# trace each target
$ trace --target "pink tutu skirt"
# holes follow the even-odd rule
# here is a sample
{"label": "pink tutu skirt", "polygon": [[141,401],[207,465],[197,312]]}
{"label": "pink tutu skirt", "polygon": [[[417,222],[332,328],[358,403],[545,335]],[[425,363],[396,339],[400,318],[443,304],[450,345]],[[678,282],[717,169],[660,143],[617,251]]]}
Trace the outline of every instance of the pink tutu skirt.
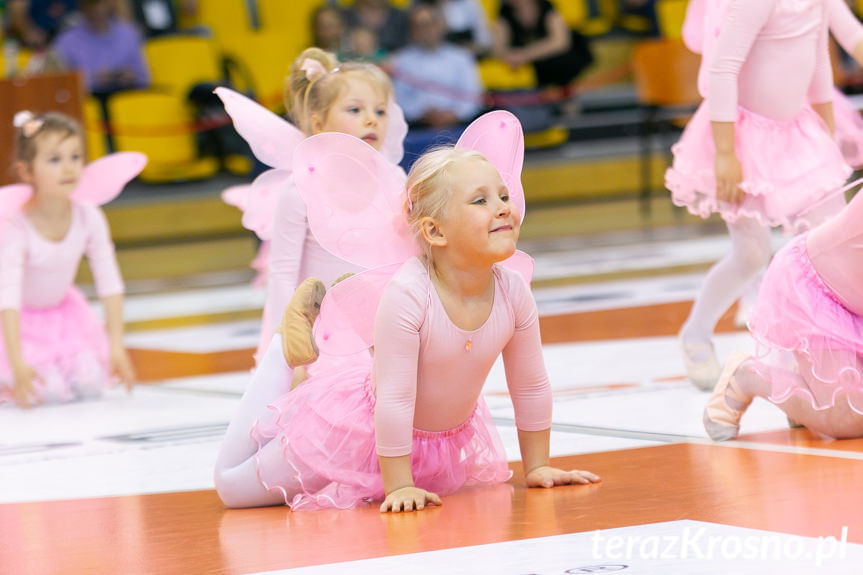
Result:
{"label": "pink tutu skirt", "polygon": [[[370,385],[371,357],[350,366],[341,365],[324,373],[320,370],[295,389],[284,395],[271,405],[274,417],[268,422],[257,421],[251,433],[260,445],[256,457],[259,480],[266,489],[280,491],[291,509],[351,508],[364,502],[383,500],[385,495],[376,449],[374,422],[375,398]],[[414,430],[411,455],[411,467],[415,483],[419,487],[441,495],[452,493],[464,485],[500,483],[511,478],[503,445],[484,402],[481,397],[471,417],[456,428],[438,432]]]}
{"label": "pink tutu skirt", "polygon": [[863,167],[863,118],[858,110],[853,107],[847,97],[838,90],[834,90],[834,99],[835,139],[847,163],[856,169]]}
{"label": "pink tutu skirt", "polygon": [[[20,337],[24,360],[39,374],[43,382],[33,382],[41,402],[58,402],[99,395],[110,383],[108,360],[109,343],[104,328],[89,306],[83,294],[73,285],[61,303],[51,308],[22,307],[19,313]],[[0,398],[9,400],[14,383],[4,345],[0,350]]]}
{"label": "pink tutu skirt", "polygon": [[806,250],[805,235],[795,239],[776,254],[763,279],[756,304],[750,315],[749,328],[757,344],[755,370],[772,384],[771,402],[781,403],[796,394],[807,398],[815,409],[821,410],[834,406],[838,395],[843,392],[852,410],[863,414],[863,361],[863,318],[848,311],[824,283],[813,267]]}
{"label": "pink tutu skirt", "polygon": [[799,233],[821,222],[811,222],[799,214],[843,185],[853,170],[845,162],[836,143],[831,139],[820,117],[809,107],[791,121],[775,121],[739,107],[735,128],[735,149],[742,168],[745,198],[739,206],[718,201],[716,195],[714,163],[715,151],[707,101],[704,101],[686,127],[678,143],[673,146],[674,160],[665,177],[667,187],[672,193],[672,201],[679,206],[685,206],[691,213],[705,218],[717,211],[725,221],[733,222],[742,217],[754,218],[766,226],[783,226],[788,233]]}

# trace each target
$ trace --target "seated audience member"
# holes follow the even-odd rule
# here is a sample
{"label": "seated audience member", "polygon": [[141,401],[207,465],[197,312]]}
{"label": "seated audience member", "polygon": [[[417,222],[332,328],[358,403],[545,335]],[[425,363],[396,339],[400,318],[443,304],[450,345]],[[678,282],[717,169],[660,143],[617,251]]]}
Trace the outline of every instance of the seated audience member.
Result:
{"label": "seated audience member", "polygon": [[59,32],[69,18],[77,8],[77,0],[7,0],[6,5],[7,14],[5,35],[16,40],[24,47],[32,49],[41,49],[46,47]]}
{"label": "seated audience member", "polygon": [[330,5],[323,5],[316,9],[313,15],[312,21],[314,41],[314,45],[326,51],[336,54],[341,54],[344,49],[344,43],[346,28],[342,13],[337,7]]}
{"label": "seated audience member", "polygon": [[365,28],[373,32],[377,40],[377,46],[387,52],[392,52],[406,45],[407,41],[407,16],[405,12],[391,5],[388,0],[356,0],[353,5],[344,10],[343,15],[349,31],[359,28]]}
{"label": "seated audience member", "polygon": [[60,34],[54,42],[54,49],[67,68],[81,71],[86,89],[93,94],[109,94],[120,90],[146,87],[150,81],[149,70],[143,53],[141,35],[131,24],[111,18],[111,5],[109,0],[81,0],[81,10],[84,20]]}
{"label": "seated audience member", "polygon": [[593,60],[587,40],[576,31],[570,30],[563,18],[554,8],[548,0],[502,0],[496,31],[494,56],[515,68],[528,64],[534,67],[540,87],[563,86],[571,84]]}
{"label": "seated audience member", "polygon": [[438,6],[442,10],[446,23],[446,39],[452,43],[467,49],[477,56],[485,55],[492,49],[493,39],[487,19],[485,10],[479,0],[417,0],[417,4],[424,3]]}
{"label": "seated audience member", "polygon": [[435,128],[447,128],[467,123],[480,111],[483,92],[476,63],[471,53],[464,49],[444,42],[445,24],[442,13],[438,8],[428,5],[418,5],[410,14],[411,44],[396,54],[390,62],[397,102],[403,108],[407,121],[413,125]]}

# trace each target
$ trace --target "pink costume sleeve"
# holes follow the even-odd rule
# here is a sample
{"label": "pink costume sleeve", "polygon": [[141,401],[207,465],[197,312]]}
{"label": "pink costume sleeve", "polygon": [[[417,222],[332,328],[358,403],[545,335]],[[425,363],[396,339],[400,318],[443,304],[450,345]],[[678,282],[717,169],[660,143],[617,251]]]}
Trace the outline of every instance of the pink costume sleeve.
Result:
{"label": "pink costume sleeve", "polygon": [[833,102],[834,87],[832,69],[829,52],[829,37],[827,12],[827,8],[825,5],[824,18],[818,33],[815,71],[808,94],[809,102],[816,104]]}
{"label": "pink costume sleeve", "polygon": [[738,105],[763,116],[782,121],[794,118],[802,112],[808,102],[821,103],[832,101],[832,72],[827,51],[826,8],[820,0],[730,0],[710,68],[709,97],[710,120],[718,122],[735,122]]}
{"label": "pink costume sleeve", "polygon": [[274,329],[280,323],[284,310],[299,282],[305,240],[307,232],[306,206],[292,180],[280,190],[274,218],[270,251],[269,268],[268,302],[269,324]]}
{"label": "pink costume sleeve", "polygon": [[109,226],[102,210],[96,206],[84,205],[85,226],[87,239],[86,241],[85,250],[95,282],[97,293],[102,298],[124,293],[124,285],[116,259],[114,245],[110,236]]}
{"label": "pink costume sleeve", "polygon": [[705,14],[705,0],[690,0],[687,5],[685,17],[682,28],[682,39],[687,48],[694,53],[698,54],[702,54],[704,40]]}
{"label": "pink costume sleeve", "polygon": [[863,27],[851,11],[849,7],[844,0],[826,0],[827,5],[829,29],[843,49],[848,53],[853,55],[854,50],[859,43],[863,40]]}
{"label": "pink costume sleeve", "polygon": [[420,330],[425,319],[429,296],[428,287],[421,282],[419,274],[405,276],[398,272],[384,291],[375,319],[375,337],[374,362],[372,378],[375,383],[376,402],[375,409],[375,430],[378,454],[387,457],[395,457],[405,455],[411,451],[414,414],[417,392],[418,366],[420,347]]}
{"label": "pink costume sleeve", "polygon": [[806,239],[808,253],[814,268],[823,281],[848,309],[858,315],[863,315],[863,224],[863,193],[858,192],[849,204],[836,216],[810,232]]}
{"label": "pink costume sleeve", "polygon": [[0,224],[0,277],[0,310],[19,310],[21,306],[21,289],[23,278],[23,271],[27,240],[27,233],[20,218],[13,218]]}
{"label": "pink costume sleeve", "polygon": [[710,117],[713,122],[733,122],[737,119],[738,96],[738,84],[740,72],[759,33],[767,22],[775,6],[775,0],[731,0],[710,70],[710,85],[709,89]]}
{"label": "pink costume sleeve", "polygon": [[515,272],[501,274],[508,285],[506,292],[515,315],[515,332],[502,352],[509,391],[514,407],[517,428],[526,431],[540,431],[550,428],[552,415],[552,401],[551,388],[543,358],[538,313],[535,301],[523,279]]}

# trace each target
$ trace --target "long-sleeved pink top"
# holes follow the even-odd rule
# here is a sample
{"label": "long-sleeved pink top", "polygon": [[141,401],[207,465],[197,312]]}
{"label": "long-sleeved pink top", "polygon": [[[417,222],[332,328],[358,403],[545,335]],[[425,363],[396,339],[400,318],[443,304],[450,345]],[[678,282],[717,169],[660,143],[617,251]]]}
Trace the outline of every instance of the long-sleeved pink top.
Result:
{"label": "long-sleeved pink top", "polygon": [[728,0],[727,10],[711,61],[708,100],[711,121],[735,122],[738,105],[760,115],[781,121],[795,118],[808,103],[818,104],[832,101],[833,87],[827,40],[827,10],[824,0]]}
{"label": "long-sleeved pink top", "polygon": [[[363,270],[337,257],[322,247],[314,237],[308,225],[306,205],[292,179],[280,190],[274,220],[269,260],[269,275],[267,297],[267,305],[269,325],[273,330],[279,325],[285,308],[299,283],[310,277],[316,277],[328,286],[341,275],[350,272],[355,273]],[[264,340],[269,342],[272,333]]]}
{"label": "long-sleeved pink top", "polygon": [[430,279],[428,271],[419,259],[413,257],[396,273],[384,292],[375,321],[375,345],[372,383],[376,393],[375,422],[377,453],[390,458],[410,454],[413,429],[440,431],[456,428],[472,415],[486,378],[497,357],[502,353],[509,392],[514,404],[517,428],[528,431],[538,431],[550,428],[552,403],[551,390],[542,355],[537,308],[528,286],[518,273],[501,266],[494,267],[494,300],[489,317],[479,329],[468,331],[458,328],[449,318]]}
{"label": "long-sleeved pink top", "polygon": [[86,253],[93,274],[98,295],[106,297],[123,293],[124,285],[117,265],[114,248],[105,216],[99,207],[72,201],[72,213],[70,227],[65,237],[57,242],[46,239],[31,224],[24,213],[20,211],[1,224],[0,257],[0,309],[19,310],[22,305],[32,308],[46,308],[55,306],[61,303],[74,281],[81,258]]}
{"label": "long-sleeved pink top", "polygon": [[858,315],[863,315],[863,193],[858,193],[846,207],[838,215],[811,231],[806,238],[807,251],[814,268],[824,282],[848,310]]}
{"label": "long-sleeved pink top", "polygon": [[853,54],[855,48],[859,42],[863,41],[863,27],[856,17],[851,11],[845,0],[825,0],[827,7],[829,29],[837,41],[847,53]]}

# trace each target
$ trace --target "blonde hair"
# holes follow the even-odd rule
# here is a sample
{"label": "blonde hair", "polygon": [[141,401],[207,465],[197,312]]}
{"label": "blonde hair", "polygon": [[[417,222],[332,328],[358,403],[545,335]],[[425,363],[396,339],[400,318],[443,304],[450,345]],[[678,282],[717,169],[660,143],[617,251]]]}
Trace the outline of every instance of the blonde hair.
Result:
{"label": "blonde hair", "polygon": [[[285,92],[285,103],[292,121],[306,133],[310,132],[311,116],[317,115],[325,119],[333,103],[346,86],[347,80],[351,77],[358,77],[366,81],[386,95],[388,99],[392,98],[392,84],[386,73],[373,64],[358,62],[339,63],[335,56],[318,48],[310,48],[301,53],[292,65]],[[307,71],[302,68],[308,59],[316,61],[323,67],[325,73],[309,79]]]}
{"label": "blonde hair", "polygon": [[70,137],[79,137],[84,142],[82,126],[75,120],[63,114],[57,113],[47,113],[32,116],[25,124],[16,129],[15,144],[15,157],[17,161],[31,164],[37,154],[37,138],[47,133],[59,133],[64,140]]}
{"label": "blonde hair", "polygon": [[454,187],[452,172],[455,167],[469,161],[489,162],[482,154],[473,150],[448,146],[435,149],[422,155],[412,166],[408,175],[406,186],[407,195],[405,205],[406,218],[409,228],[424,251],[427,258],[431,260],[431,246],[423,239],[421,225],[425,218],[439,219],[445,215],[446,206]]}

